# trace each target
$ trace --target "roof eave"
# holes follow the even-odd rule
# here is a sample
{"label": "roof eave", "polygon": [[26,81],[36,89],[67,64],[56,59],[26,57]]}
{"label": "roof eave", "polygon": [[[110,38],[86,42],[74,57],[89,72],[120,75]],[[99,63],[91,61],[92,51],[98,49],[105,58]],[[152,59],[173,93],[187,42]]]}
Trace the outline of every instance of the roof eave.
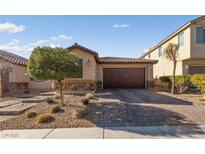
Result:
{"label": "roof eave", "polygon": [[99,62],[99,64],[155,64],[159,61],[157,59],[156,61],[148,62]]}
{"label": "roof eave", "polygon": [[160,46],[174,37],[182,31],[190,26],[199,20],[200,20],[205,17],[205,16],[202,16],[198,18],[190,21],[182,26],[174,32],[172,33],[164,39],[159,43],[152,48],[141,56],[138,58],[143,58],[156,49]]}

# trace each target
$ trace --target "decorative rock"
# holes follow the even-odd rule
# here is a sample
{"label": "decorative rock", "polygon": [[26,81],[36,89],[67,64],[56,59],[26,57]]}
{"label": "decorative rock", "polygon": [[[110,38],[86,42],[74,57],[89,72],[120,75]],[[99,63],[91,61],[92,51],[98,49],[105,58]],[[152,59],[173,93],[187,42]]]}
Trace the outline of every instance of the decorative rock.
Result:
{"label": "decorative rock", "polygon": [[72,119],[79,119],[83,117],[89,113],[89,110],[86,108],[81,108],[79,109],[74,109],[70,111],[69,112],[69,117]]}

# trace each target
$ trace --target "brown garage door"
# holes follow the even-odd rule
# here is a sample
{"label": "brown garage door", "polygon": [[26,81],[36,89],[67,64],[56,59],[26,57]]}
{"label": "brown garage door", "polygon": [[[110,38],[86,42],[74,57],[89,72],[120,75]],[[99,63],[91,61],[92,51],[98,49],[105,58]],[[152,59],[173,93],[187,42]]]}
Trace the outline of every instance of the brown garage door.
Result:
{"label": "brown garage door", "polygon": [[145,72],[144,68],[107,68],[103,69],[103,87],[106,88],[144,88],[145,86]]}

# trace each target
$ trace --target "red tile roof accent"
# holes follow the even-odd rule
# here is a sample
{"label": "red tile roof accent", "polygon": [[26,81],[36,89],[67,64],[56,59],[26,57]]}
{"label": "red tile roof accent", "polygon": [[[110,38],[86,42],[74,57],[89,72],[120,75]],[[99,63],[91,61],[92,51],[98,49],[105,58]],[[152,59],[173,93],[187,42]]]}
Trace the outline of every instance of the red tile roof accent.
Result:
{"label": "red tile roof accent", "polygon": [[140,63],[138,64],[143,63],[147,63],[154,64],[158,62],[157,60],[145,59],[132,58],[116,57],[100,57],[99,60],[100,63],[112,63],[110,64],[114,63],[118,64],[121,63],[125,64],[126,63],[133,63],[137,64]]}
{"label": "red tile roof accent", "polygon": [[10,63],[18,65],[27,66],[28,60],[26,58],[16,55],[12,53],[1,50],[0,51],[0,59],[1,59],[5,61],[10,62]]}
{"label": "red tile roof accent", "polygon": [[67,48],[67,49],[78,48],[83,49],[83,50],[88,52],[94,55],[95,58],[97,63],[123,63],[123,64],[128,63],[136,63],[134,64],[141,63],[147,63],[154,64],[158,62],[157,60],[153,60],[149,59],[150,60],[141,59],[133,58],[117,57],[99,57],[97,52],[94,51],[83,46],[78,44],[79,43],[74,43],[73,45]]}
{"label": "red tile roof accent", "polygon": [[99,58],[98,53],[90,49],[78,44],[79,43],[74,43],[73,45],[67,48],[68,49],[79,48],[92,54],[93,54],[97,62],[99,61]]}

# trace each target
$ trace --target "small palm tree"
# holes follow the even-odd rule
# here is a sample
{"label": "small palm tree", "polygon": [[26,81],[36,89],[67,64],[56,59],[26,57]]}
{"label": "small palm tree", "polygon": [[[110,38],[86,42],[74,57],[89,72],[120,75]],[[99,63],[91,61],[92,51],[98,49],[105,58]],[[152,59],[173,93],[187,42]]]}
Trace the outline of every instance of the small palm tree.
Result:
{"label": "small palm tree", "polygon": [[175,84],[175,75],[177,62],[178,56],[178,51],[179,47],[178,45],[173,43],[169,43],[167,47],[165,48],[164,53],[165,58],[168,59],[173,62],[173,73],[172,82],[172,86],[171,93],[174,94]]}

